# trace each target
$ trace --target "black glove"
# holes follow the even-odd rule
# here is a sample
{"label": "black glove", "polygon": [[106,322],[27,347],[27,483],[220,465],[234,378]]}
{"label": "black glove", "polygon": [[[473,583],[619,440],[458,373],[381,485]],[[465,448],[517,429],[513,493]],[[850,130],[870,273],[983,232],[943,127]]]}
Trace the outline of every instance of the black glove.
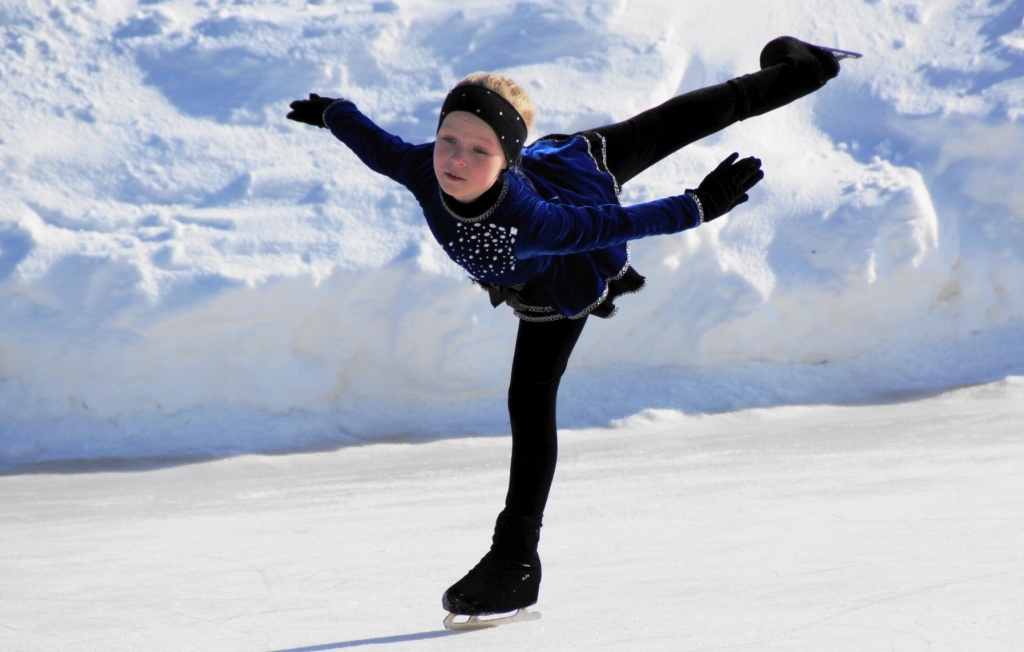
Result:
{"label": "black glove", "polygon": [[733,153],[707,175],[696,190],[686,191],[696,195],[703,209],[704,222],[710,221],[728,212],[738,205],[748,200],[747,192],[764,177],[760,159],[750,157],[737,161],[739,153]]}
{"label": "black glove", "polygon": [[291,102],[290,107],[292,109],[285,117],[294,121],[303,123],[322,128],[326,127],[323,120],[323,113],[329,105],[337,100],[333,98],[322,97],[314,93],[311,93],[308,100],[299,100]]}

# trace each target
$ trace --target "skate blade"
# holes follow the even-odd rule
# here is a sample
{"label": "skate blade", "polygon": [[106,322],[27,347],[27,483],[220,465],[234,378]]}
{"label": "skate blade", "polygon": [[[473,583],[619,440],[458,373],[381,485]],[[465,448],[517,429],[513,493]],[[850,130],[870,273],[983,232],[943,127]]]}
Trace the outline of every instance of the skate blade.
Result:
{"label": "skate blade", "polygon": [[856,59],[862,58],[862,54],[855,52],[838,49],[825,46],[816,46],[831,53],[836,60],[849,59],[847,58]]}
{"label": "skate blade", "polygon": [[[538,612],[531,612],[523,607],[510,615],[493,617],[472,615],[468,616],[449,613],[443,622],[445,629],[459,631],[469,631],[497,627],[517,623],[538,620],[542,615]],[[468,618],[463,621],[456,618]]]}

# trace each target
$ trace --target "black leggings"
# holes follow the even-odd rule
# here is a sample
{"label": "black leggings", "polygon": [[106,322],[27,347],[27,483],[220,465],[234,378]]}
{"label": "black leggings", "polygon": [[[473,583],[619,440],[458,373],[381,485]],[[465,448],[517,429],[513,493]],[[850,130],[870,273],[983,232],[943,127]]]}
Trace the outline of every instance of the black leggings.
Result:
{"label": "black leggings", "polygon": [[687,145],[721,130],[739,120],[741,116],[741,99],[730,81],[680,95],[624,121],[591,130],[605,138],[607,167],[621,186],[651,166]]}
{"label": "black leggings", "polygon": [[[557,458],[556,406],[559,383],[586,321],[586,317],[545,322],[520,321],[513,362],[508,397],[512,437],[512,448],[509,489],[506,498],[506,512],[519,516],[539,517],[543,514],[553,479]],[[737,121],[737,94],[729,84],[725,83],[681,95],[625,121],[595,129],[605,140],[608,169],[621,185],[672,153]]]}
{"label": "black leggings", "polygon": [[563,319],[546,322],[520,321],[513,360],[508,396],[508,404],[512,435],[512,447],[509,488],[506,498],[506,511],[517,516],[539,516],[543,513],[553,479],[557,458],[556,406],[558,387],[572,351],[588,318],[584,317],[579,319]]}
{"label": "black leggings", "polygon": [[[624,121],[590,130],[589,139],[596,133],[604,139],[607,169],[622,186],[652,165],[689,144],[718,131],[744,118],[763,114],[813,92],[838,73],[838,65],[822,52],[815,52],[800,42],[791,39],[771,42],[762,53],[762,69],[727,82],[680,95]],[[513,441],[509,490],[506,499],[506,513],[530,517],[529,521],[538,523],[546,504],[554,473],[557,455],[556,406],[558,385],[572,351],[581,334],[586,318],[575,320],[564,319],[551,322],[521,322],[515,350],[509,392],[509,407]]]}

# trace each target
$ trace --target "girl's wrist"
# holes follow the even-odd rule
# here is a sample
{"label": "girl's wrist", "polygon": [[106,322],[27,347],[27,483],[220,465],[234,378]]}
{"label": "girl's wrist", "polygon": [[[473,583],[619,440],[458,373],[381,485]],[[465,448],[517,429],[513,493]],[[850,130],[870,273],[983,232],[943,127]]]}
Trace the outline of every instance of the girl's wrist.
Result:
{"label": "girl's wrist", "polygon": [[706,220],[705,218],[705,214],[703,205],[696,191],[692,190],[686,190],[685,195],[689,196],[694,202],[697,208],[699,217],[699,225],[704,224]]}

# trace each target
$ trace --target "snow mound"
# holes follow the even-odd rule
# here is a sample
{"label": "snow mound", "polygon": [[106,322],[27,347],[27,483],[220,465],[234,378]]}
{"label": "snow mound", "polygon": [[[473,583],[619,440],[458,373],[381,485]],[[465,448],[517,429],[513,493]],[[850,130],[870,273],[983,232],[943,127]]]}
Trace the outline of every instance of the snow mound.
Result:
{"label": "snow mound", "polygon": [[[429,238],[415,203],[402,189],[368,171],[327,133],[285,121],[287,102],[313,92],[350,97],[384,127],[416,143],[432,138],[439,101],[454,81],[470,71],[496,68],[528,87],[541,113],[535,136],[617,121],[673,95],[753,70],[761,44],[781,33],[865,52],[820,94],[697,143],[628,185],[622,199],[631,203],[682,191],[733,150],[761,156],[768,177],[733,215],[693,232],[634,243],[634,265],[650,278],[647,291],[623,300],[619,317],[589,325],[572,365],[561,415],[565,426],[600,425],[648,408],[700,411],[785,403],[862,401],[1020,374],[1024,358],[1015,342],[1024,312],[1024,114],[1024,29],[1013,1],[844,5],[816,0],[793,16],[750,0],[712,8],[653,1],[631,9],[623,3],[469,2],[456,9],[434,2],[148,0],[64,5],[46,0],[0,0],[4,60],[0,71],[0,466],[72,458],[214,455],[343,445],[363,441],[504,432],[503,393],[516,321],[504,310],[495,312]],[[738,11],[751,17],[740,28],[729,18]]]}

